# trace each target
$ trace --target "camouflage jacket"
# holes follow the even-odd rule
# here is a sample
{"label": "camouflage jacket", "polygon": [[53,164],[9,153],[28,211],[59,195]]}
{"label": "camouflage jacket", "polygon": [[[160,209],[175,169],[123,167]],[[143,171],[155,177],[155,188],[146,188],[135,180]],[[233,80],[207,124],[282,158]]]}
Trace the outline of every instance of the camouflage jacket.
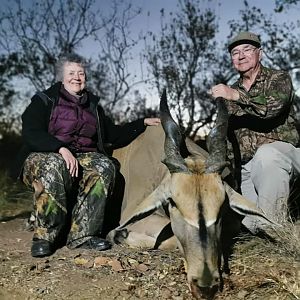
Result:
{"label": "camouflage jacket", "polygon": [[249,91],[246,91],[242,84],[242,78],[235,82],[232,87],[239,91],[240,97],[238,101],[226,101],[230,115],[229,120],[229,140],[231,143],[233,153],[236,159],[239,158],[240,163],[247,163],[254,155],[259,146],[276,141],[282,141],[290,143],[296,146],[299,141],[299,136],[295,126],[296,121],[293,106],[293,89],[291,79],[287,72],[275,70],[261,66],[261,69]]}

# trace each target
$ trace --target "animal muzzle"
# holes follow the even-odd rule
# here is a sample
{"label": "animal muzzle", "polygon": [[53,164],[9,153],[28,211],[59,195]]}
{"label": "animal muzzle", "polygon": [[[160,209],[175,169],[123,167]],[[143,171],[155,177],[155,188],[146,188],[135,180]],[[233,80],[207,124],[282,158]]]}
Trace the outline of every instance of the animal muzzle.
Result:
{"label": "animal muzzle", "polygon": [[192,294],[194,298],[199,299],[213,299],[215,295],[221,287],[220,282],[220,276],[219,272],[215,271],[212,275],[209,281],[211,282],[207,282],[207,276],[205,281],[200,280],[197,278],[193,278],[190,282],[190,289]]}
{"label": "animal muzzle", "polygon": [[220,287],[219,283],[208,287],[202,287],[197,285],[197,282],[192,282],[190,285],[190,289],[192,294],[195,299],[207,299],[211,300],[214,298]]}

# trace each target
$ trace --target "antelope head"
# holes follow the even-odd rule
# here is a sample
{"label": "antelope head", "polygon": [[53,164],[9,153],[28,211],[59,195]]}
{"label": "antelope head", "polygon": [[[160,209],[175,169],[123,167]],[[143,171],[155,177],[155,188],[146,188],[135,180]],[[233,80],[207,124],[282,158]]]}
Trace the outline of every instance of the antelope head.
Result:
{"label": "antelope head", "polygon": [[189,154],[185,159],[182,154],[187,148],[183,137],[178,126],[171,116],[167,103],[165,90],[160,101],[161,120],[165,133],[165,157],[163,162],[168,168],[171,174],[169,204],[169,210],[172,229],[178,240],[185,259],[188,282],[192,293],[196,297],[203,295],[210,297],[217,291],[220,285],[220,278],[221,247],[220,242],[222,210],[225,200],[225,189],[220,175],[226,165],[226,156],[227,112],[226,107],[222,100],[218,100],[218,113],[216,125],[209,135],[208,146],[210,154],[206,160],[199,156]]}

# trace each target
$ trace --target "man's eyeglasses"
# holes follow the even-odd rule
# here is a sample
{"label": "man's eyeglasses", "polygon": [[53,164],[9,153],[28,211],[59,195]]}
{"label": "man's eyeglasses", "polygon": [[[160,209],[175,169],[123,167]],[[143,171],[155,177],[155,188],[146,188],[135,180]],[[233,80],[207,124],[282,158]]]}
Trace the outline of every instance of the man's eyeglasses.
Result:
{"label": "man's eyeglasses", "polygon": [[244,54],[243,55],[248,57],[252,55],[254,52],[254,51],[258,49],[259,48],[252,47],[248,47],[250,48],[247,48],[239,50],[233,50],[231,53],[231,58],[234,59],[238,59],[240,55],[240,54]]}

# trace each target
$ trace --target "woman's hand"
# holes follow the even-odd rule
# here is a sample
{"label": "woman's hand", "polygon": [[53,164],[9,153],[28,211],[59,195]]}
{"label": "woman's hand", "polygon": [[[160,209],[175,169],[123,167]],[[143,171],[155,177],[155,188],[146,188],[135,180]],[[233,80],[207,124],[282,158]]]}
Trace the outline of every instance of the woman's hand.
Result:
{"label": "woman's hand", "polygon": [[62,156],[66,163],[67,168],[69,171],[72,177],[78,177],[78,162],[76,158],[73,155],[67,148],[63,147],[62,146],[59,150],[59,152]]}
{"label": "woman's hand", "polygon": [[156,126],[160,124],[161,122],[162,121],[158,118],[145,118],[144,121],[144,125],[149,126]]}

